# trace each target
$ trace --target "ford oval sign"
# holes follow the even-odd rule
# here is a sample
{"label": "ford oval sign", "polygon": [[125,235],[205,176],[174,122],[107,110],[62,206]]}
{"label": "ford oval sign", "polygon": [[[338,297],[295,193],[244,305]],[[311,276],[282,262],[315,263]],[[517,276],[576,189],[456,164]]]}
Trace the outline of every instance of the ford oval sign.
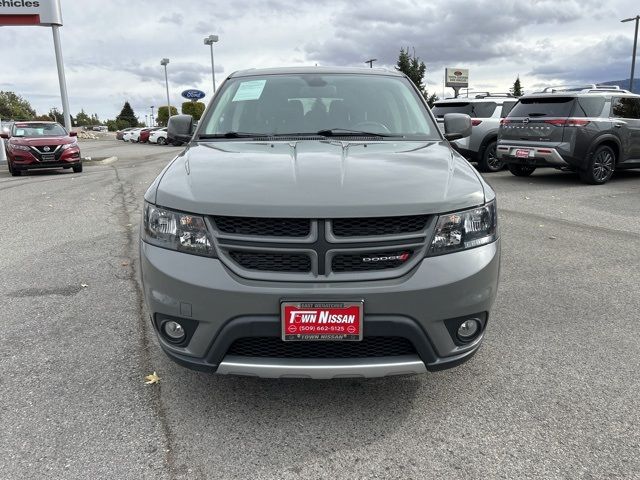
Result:
{"label": "ford oval sign", "polygon": [[190,100],[197,100],[201,99],[205,97],[205,93],[202,91],[194,89],[190,89],[182,92],[182,97],[183,97]]}

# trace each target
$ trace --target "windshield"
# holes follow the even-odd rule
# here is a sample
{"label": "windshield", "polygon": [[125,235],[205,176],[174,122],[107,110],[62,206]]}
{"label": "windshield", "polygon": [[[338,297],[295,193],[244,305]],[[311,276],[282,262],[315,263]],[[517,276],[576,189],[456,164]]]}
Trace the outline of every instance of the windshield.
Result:
{"label": "windshield", "polygon": [[32,123],[16,123],[13,127],[13,131],[12,136],[21,137],[41,137],[62,136],[66,136],[67,134],[66,130],[61,125],[54,123],[44,123],[40,124]]}
{"label": "windshield", "polygon": [[492,116],[496,107],[496,102],[444,102],[442,103],[436,103],[432,109],[432,113],[438,118],[443,118],[445,114],[452,113],[459,113],[466,114],[474,118],[488,118]]}
{"label": "windshield", "polygon": [[426,140],[440,140],[439,134],[424,105],[407,79],[393,76],[352,74],[284,74],[234,78],[225,82],[223,89],[216,98],[216,104],[208,113],[199,132],[199,138],[214,138],[218,136],[305,135],[355,135],[360,132],[399,138]]}

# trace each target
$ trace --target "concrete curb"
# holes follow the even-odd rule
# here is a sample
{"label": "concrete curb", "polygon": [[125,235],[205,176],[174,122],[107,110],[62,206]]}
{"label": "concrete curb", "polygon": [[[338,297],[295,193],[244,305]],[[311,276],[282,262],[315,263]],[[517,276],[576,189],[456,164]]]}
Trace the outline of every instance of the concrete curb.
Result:
{"label": "concrete curb", "polygon": [[118,156],[111,156],[109,157],[88,157],[82,158],[83,163],[99,164],[103,165],[104,164],[109,164],[114,162],[118,160]]}

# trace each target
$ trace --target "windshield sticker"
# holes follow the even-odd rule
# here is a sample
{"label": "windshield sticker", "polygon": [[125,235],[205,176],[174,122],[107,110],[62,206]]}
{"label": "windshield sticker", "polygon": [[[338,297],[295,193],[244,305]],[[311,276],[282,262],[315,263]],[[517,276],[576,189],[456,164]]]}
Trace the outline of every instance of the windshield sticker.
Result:
{"label": "windshield sticker", "polygon": [[266,80],[255,80],[251,81],[246,81],[241,83],[234,96],[232,102],[251,100],[255,100],[259,99],[265,86]]}

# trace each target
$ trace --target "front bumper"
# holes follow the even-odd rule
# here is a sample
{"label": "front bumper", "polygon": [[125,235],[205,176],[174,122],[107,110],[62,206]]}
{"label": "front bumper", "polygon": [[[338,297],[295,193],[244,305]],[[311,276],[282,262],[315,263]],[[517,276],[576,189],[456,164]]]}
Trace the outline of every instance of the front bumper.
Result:
{"label": "front bumper", "polygon": [[[321,378],[363,376],[367,377],[438,370],[459,364],[472,356],[480,346],[482,334],[469,344],[456,343],[444,320],[484,314],[483,328],[497,292],[500,258],[500,240],[491,244],[457,253],[427,258],[405,276],[395,279],[361,282],[323,282],[313,283],[269,282],[244,279],[232,273],[218,260],[174,252],[141,242],[141,265],[144,295],[153,320],[161,316],[189,319],[197,326],[185,346],[176,346],[158,335],[158,342],[170,358],[187,367],[224,373],[276,377],[286,376]],[[308,359],[241,357],[226,355],[227,350],[235,339],[245,337],[280,336],[280,302],[284,300],[319,301],[353,300],[364,299],[364,336],[396,335],[409,339],[415,347],[416,355],[396,357],[341,359]],[[154,328],[158,331],[158,323],[153,321]]]}
{"label": "front bumper", "polygon": [[80,149],[76,147],[64,151],[60,154],[56,156],[55,160],[51,161],[42,161],[30,152],[26,151],[15,151],[11,153],[10,158],[13,168],[17,170],[21,170],[43,168],[54,168],[69,167],[81,163]]}

